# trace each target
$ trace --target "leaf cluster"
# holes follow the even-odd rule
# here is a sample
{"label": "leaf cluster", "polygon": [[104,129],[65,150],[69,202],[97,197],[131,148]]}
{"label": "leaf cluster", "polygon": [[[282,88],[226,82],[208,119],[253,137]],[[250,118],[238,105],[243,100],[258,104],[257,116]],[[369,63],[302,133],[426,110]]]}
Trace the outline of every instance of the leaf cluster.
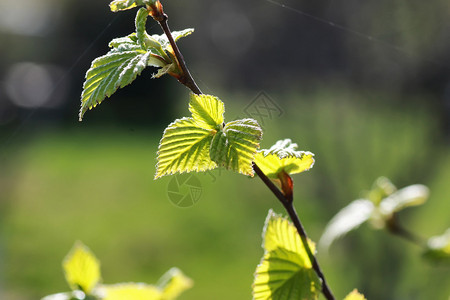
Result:
{"label": "leaf cluster", "polygon": [[157,159],[157,169],[155,178],[171,174],[195,171],[204,171],[221,167],[253,177],[252,163],[262,137],[262,130],[257,122],[252,119],[245,119],[224,123],[224,114],[225,110],[223,102],[216,97],[208,95],[199,95],[191,94],[189,109],[192,116],[176,120],[167,127],[160,142]]}
{"label": "leaf cluster", "polygon": [[42,300],[122,300],[126,299],[139,300],[175,300],[181,293],[190,288],[193,284],[192,280],[184,275],[179,269],[175,268],[170,269],[160,280],[157,285],[152,285],[141,283],[101,284],[101,280],[100,263],[93,253],[82,242],[77,242],[64,260],[63,267],[66,280],[72,291],[70,292],[56,294],[44,297]]}
{"label": "leaf cluster", "polygon": [[[81,106],[79,116],[81,122],[85,112],[99,104],[107,97],[109,97],[119,89],[133,82],[142,72],[148,66],[159,68],[158,72],[152,76],[158,78],[166,74],[176,77],[180,76],[181,70],[172,48],[166,35],[149,35],[146,31],[146,24],[149,12],[145,7],[138,10],[135,21],[136,32],[124,37],[114,39],[109,43],[110,51],[106,54],[94,60],[86,74],[86,79],[83,85],[83,91],[81,97]],[[194,29],[185,29],[185,30],[173,32],[173,37],[175,41],[192,33]],[[133,3],[128,8],[135,6],[136,2],[143,2],[141,1],[113,1],[112,7],[123,7],[120,5],[128,5],[128,2]]]}

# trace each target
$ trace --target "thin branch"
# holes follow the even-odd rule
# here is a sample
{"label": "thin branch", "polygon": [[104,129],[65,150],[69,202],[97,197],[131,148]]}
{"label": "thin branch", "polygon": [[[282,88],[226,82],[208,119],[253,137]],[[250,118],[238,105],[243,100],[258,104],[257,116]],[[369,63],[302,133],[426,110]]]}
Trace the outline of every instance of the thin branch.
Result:
{"label": "thin branch", "polygon": [[178,65],[179,65],[183,73],[179,81],[191,90],[194,94],[202,94],[200,89],[194,80],[187,67],[184,58],[179,49],[171,33],[170,29],[168,25],[168,18],[166,14],[164,14],[164,18],[162,20],[158,21],[160,25],[167,37],[171,45],[175,55],[178,61]]}
{"label": "thin branch", "polygon": [[[322,282],[322,292],[327,300],[335,300],[335,299],[327,283],[324,275],[314,255],[311,250],[307,241],[308,239],[307,235],[296,212],[291,199],[287,199],[284,195],[266,175],[262,171],[253,161],[253,169],[258,176],[284,206],[295,226],[300,236],[309,258],[315,271]],[[165,17],[160,20],[157,20],[160,24],[166,35],[174,51],[176,57],[183,72],[184,80],[178,80],[191,90],[194,94],[203,94],[195,82],[188,69],[181,53],[173,38],[167,22],[167,15],[164,14]]]}

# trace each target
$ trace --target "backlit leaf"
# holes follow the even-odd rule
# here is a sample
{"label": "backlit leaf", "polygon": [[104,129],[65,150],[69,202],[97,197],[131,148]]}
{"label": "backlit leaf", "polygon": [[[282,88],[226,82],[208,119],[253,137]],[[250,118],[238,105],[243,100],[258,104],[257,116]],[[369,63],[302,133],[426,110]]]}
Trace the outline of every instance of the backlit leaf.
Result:
{"label": "backlit leaf", "polygon": [[[263,246],[266,252],[256,270],[253,286],[253,298],[257,300],[273,299],[278,300],[283,299],[287,300],[292,299],[317,299],[321,290],[321,283],[312,266],[306,251],[296,229],[288,220],[269,211],[263,234]],[[315,252],[315,247],[313,242],[309,241],[309,245],[313,253]]]}
{"label": "backlit leaf", "polygon": [[[125,37],[113,39],[109,44],[111,48],[107,54],[94,60],[86,74],[86,79],[83,86],[83,91],[81,97],[81,107],[79,116],[80,122],[85,112],[99,104],[107,97],[109,97],[119,89],[129,84],[137,78],[147,66],[151,66],[161,68],[152,78],[157,78],[168,73],[172,75],[179,73],[178,66],[172,52],[170,44],[165,34],[161,35],[154,35],[150,36],[146,31],[146,23],[148,16],[148,12],[146,8],[141,8],[137,13],[135,21],[136,32]],[[153,0],[144,0],[140,1],[132,0],[119,0],[111,2],[111,8],[115,11],[134,7],[137,5],[145,5]],[[192,33],[194,29],[185,29],[185,30],[173,32],[174,39],[177,40]]]}
{"label": "backlit leaf", "polygon": [[259,147],[259,142],[262,137],[262,130],[257,122],[252,119],[243,119],[227,123],[222,131],[217,132],[213,139],[211,146],[210,155],[211,159],[217,163],[217,165],[246,175],[253,176],[254,174],[252,165],[256,152]]}
{"label": "backlit leaf", "polygon": [[138,6],[144,5],[150,1],[148,0],[115,0],[111,2],[109,6],[110,6],[111,11],[115,12],[125,10],[127,10],[135,7]]}
{"label": "backlit leaf", "polygon": [[[263,231],[263,243],[262,247],[267,251],[271,251],[280,248],[284,248],[290,251],[298,254],[301,258],[305,267],[311,268],[312,266],[297,230],[288,220],[270,210],[266,219]],[[309,241],[309,245],[312,252],[315,253],[315,244],[311,241]]]}
{"label": "backlit leaf", "polygon": [[197,95],[192,93],[189,105],[189,109],[192,114],[193,118],[198,125],[206,129],[220,130],[223,122],[224,122],[224,103],[216,97],[209,95]]}
{"label": "backlit leaf", "polygon": [[188,277],[181,272],[178,268],[172,268],[162,276],[158,284],[159,289],[162,291],[162,295],[164,300],[170,300],[175,299],[183,292],[193,286],[193,280]]}
{"label": "backlit leaf", "polygon": [[212,169],[216,167],[216,163],[212,161],[209,156],[209,151],[214,132],[212,130],[199,127],[193,118],[183,118],[175,121],[171,124],[166,129],[160,142],[157,159],[157,170],[155,179],[165,175],[194,171],[204,171]]}
{"label": "backlit leaf", "polygon": [[217,167],[217,165],[210,157],[210,151],[211,143],[218,130],[220,130],[223,122],[224,104],[217,97],[206,95],[198,95],[192,94],[190,100],[189,107],[192,117],[180,119],[174,122],[166,129],[160,142],[157,160],[157,171],[155,179],[165,175],[194,171],[206,171]]}
{"label": "backlit leaf", "polygon": [[283,171],[289,174],[294,174],[309,170],[314,166],[314,154],[307,151],[296,151],[297,145],[289,139],[279,141],[269,149],[265,149],[258,152],[255,157],[255,162],[265,174],[267,176],[271,178],[277,178],[279,173]]}
{"label": "backlit leaf", "polygon": [[83,86],[82,100],[82,105],[80,111],[80,121],[87,109],[91,109],[101,102],[107,97],[111,96],[117,89],[125,86],[132,82],[145,68],[149,64],[151,53],[149,52],[134,51],[111,52],[94,60],[86,75],[86,80]]}
{"label": "backlit leaf", "polygon": [[103,285],[100,289],[99,294],[103,294],[106,296],[101,300],[172,300],[177,298],[184,291],[192,287],[193,281],[182,273],[179,269],[173,268],[162,276],[158,284],[156,285],[150,285],[142,283],[126,283],[111,285]]}
{"label": "backlit leaf", "polygon": [[136,18],[136,33],[130,35],[126,37],[113,39],[109,44],[112,49],[105,55],[94,60],[86,74],[86,80],[83,86],[83,91],[81,97],[81,106],[79,118],[80,122],[85,112],[99,104],[107,97],[109,97],[119,89],[129,84],[136,79],[147,66],[163,67],[170,63],[169,59],[162,48],[161,44],[146,33],[145,26],[148,15],[144,7],[138,11]]}
{"label": "backlit leaf", "polygon": [[394,193],[397,189],[396,187],[388,178],[384,177],[380,177],[378,178],[377,178],[373,185],[371,190],[367,193],[367,199],[371,200],[378,207],[381,201],[381,200]]}
{"label": "backlit leaf", "polygon": [[426,202],[429,196],[429,189],[423,185],[418,184],[414,185],[408,186],[397,191],[382,200],[379,207],[380,211],[383,215],[390,215],[394,213],[402,210],[407,207],[421,205]]}
{"label": "backlit leaf", "polygon": [[450,227],[444,234],[440,236],[436,236],[429,239],[427,245],[427,249],[424,254],[425,257],[432,261],[437,262],[443,262],[450,263]]}
{"label": "backlit leaf", "polygon": [[81,242],[77,242],[63,262],[63,267],[65,274],[66,280],[73,291],[74,290],[81,290],[88,295],[99,282],[101,278],[100,275],[100,263],[91,251],[84,245]]}
{"label": "backlit leaf", "polygon": [[354,290],[343,299],[345,300],[366,300],[366,298],[355,289],[356,290]]}
{"label": "backlit leaf", "polygon": [[348,232],[357,228],[363,223],[367,221],[371,216],[374,210],[374,204],[370,200],[364,199],[359,199],[352,202],[347,206],[342,209],[329,221],[319,242],[320,248],[327,250],[334,241],[339,238],[348,233]]}
{"label": "backlit leaf", "polygon": [[[193,27],[179,31],[172,31],[172,36],[176,42],[181,38],[185,37],[193,33],[194,31]],[[155,40],[162,45],[163,49],[168,50],[168,47],[170,47],[170,43],[166,35],[152,35],[151,37]]]}
{"label": "backlit leaf", "polygon": [[141,283],[121,283],[123,284],[107,285],[102,286],[102,290],[105,296],[102,300],[157,300],[162,300],[162,292],[155,286],[145,284]]}

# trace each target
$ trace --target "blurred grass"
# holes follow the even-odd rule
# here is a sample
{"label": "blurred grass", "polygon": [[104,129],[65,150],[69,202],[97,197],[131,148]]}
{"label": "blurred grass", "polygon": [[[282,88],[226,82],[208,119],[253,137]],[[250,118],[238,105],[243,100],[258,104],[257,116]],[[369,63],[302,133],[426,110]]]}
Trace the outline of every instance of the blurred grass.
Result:
{"label": "blurred grass", "polygon": [[[202,196],[196,206],[181,210],[170,203],[167,196],[169,177],[153,181],[156,149],[161,133],[141,130],[133,131],[78,126],[68,130],[51,130],[37,134],[33,138],[10,147],[8,163],[1,176],[2,197],[1,232],[3,294],[5,299],[37,299],[46,294],[67,290],[61,269],[61,261],[76,240],[81,240],[90,247],[101,261],[104,281],[110,283],[127,281],[154,282],[170,267],[177,266],[196,281],[194,287],[180,299],[251,299],[252,274],[262,255],[261,230],[269,207],[281,212],[281,208],[258,180],[250,180],[234,173],[213,171],[215,178],[207,174],[197,174],[203,186]],[[382,175],[390,177],[399,187],[419,182],[429,185],[432,190],[430,202],[422,209],[413,209],[401,216],[407,226],[423,235],[441,234],[448,226],[448,203],[450,172],[449,150],[436,142],[440,137],[432,112],[424,104],[428,98],[421,96],[407,107],[395,106],[380,108],[376,99],[387,96],[365,91],[354,92],[338,88],[320,92],[278,94],[272,99],[283,107],[284,115],[267,121],[262,146],[267,148],[278,139],[290,137],[303,149],[316,153],[316,165],[310,172],[296,176],[296,206],[312,239],[317,241],[327,221],[342,207],[360,195],[361,190],[368,189],[376,178]],[[382,232],[375,232],[365,227],[338,242],[329,256],[319,255],[333,290],[340,299],[356,286],[371,299],[445,299],[448,295],[448,269],[431,266],[421,260],[420,250]],[[226,120],[242,114],[243,103],[247,104],[252,95],[231,95],[223,99],[227,104]]]}

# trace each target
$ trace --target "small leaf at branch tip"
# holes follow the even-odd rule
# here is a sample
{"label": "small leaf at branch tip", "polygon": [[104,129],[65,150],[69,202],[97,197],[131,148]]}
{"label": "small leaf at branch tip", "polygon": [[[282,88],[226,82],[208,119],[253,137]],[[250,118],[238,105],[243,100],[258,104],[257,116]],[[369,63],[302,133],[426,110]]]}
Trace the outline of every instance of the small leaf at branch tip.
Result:
{"label": "small leaf at branch tip", "polygon": [[450,227],[443,235],[431,237],[427,243],[427,248],[424,253],[424,257],[433,262],[438,263],[450,263]]}
{"label": "small leaf at branch tip", "polygon": [[101,278],[100,275],[100,263],[92,252],[85,245],[77,241],[71,250],[64,260],[63,264],[66,280],[71,288],[74,290],[81,289],[84,293],[89,294],[99,282]]}
{"label": "small leaf at branch tip", "polygon": [[367,299],[363,296],[365,295],[360,294],[357,289],[354,289],[353,291],[344,298],[344,300],[365,300]]}
{"label": "small leaf at branch tip", "polygon": [[154,2],[154,0],[113,0],[109,5],[112,12],[116,12],[131,9],[138,6],[142,6]]}
{"label": "small leaf at branch tip", "polygon": [[289,139],[285,139],[279,141],[269,149],[259,150],[255,157],[255,162],[267,176],[273,179],[277,178],[279,173],[284,171],[289,174],[295,174],[310,170],[315,164],[314,154],[308,151],[296,151],[297,145]]}

